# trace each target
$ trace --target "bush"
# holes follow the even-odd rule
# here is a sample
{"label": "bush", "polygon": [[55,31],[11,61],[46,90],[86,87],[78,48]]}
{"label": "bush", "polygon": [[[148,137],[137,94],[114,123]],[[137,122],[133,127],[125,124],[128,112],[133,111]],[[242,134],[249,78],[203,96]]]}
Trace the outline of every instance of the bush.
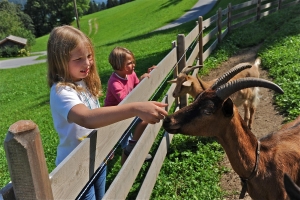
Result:
{"label": "bush", "polygon": [[23,48],[24,49],[19,50],[18,53],[18,57],[25,57],[30,55],[29,51]]}
{"label": "bush", "polygon": [[0,49],[0,56],[3,57],[17,57],[19,53],[19,49],[17,45],[12,45],[14,46],[4,46],[4,47]]}

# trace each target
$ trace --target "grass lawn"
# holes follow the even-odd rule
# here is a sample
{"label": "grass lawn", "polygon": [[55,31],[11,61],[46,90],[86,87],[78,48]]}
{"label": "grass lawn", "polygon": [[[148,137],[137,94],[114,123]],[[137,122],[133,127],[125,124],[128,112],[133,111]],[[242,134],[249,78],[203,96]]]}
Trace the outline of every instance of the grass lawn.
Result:
{"label": "grass lawn", "polygon": [[[148,67],[158,63],[171,50],[171,41],[176,40],[177,34],[188,34],[195,25],[194,21],[185,24],[168,30],[152,33],[150,32],[181,16],[184,12],[195,4],[196,0],[188,0],[171,2],[167,0],[154,1],[150,0],[137,0],[130,3],[80,18],[81,29],[93,40],[95,46],[97,63],[105,95],[107,81],[112,71],[108,63],[108,53],[116,46],[125,46],[134,52],[137,60],[136,70],[138,75],[144,73]],[[225,38],[224,42],[217,49],[205,62],[205,70],[201,70],[201,74],[209,73],[209,69],[213,68],[231,56],[240,48],[248,47],[265,41],[264,45],[260,52],[263,59],[263,66],[269,69],[272,76],[276,77],[275,82],[285,90],[285,95],[275,97],[277,104],[284,109],[288,110],[288,120],[292,119],[299,115],[299,91],[295,86],[299,82],[300,16],[300,5],[276,13],[236,30]],[[221,199],[222,192],[218,185],[220,176],[226,170],[216,164],[222,159],[224,152],[218,143],[211,139],[199,138],[175,135],[167,157],[160,173],[151,198],[156,199]],[[49,89],[46,82],[46,63],[17,68],[0,70],[0,116],[1,120],[0,125],[0,139],[4,141],[9,126],[15,122],[22,119],[32,120],[37,124],[41,132],[42,140],[49,172],[55,168],[54,163],[58,138],[53,126],[49,105]],[[0,146],[0,183],[2,189],[10,180],[3,146]],[[32,51],[45,51],[48,37],[47,35],[37,39],[36,45],[32,47]],[[115,165],[110,167],[110,173],[108,177],[108,185],[112,180],[114,175],[119,169],[119,161],[114,161]],[[219,1],[208,16],[215,14],[218,7],[226,8],[228,1]],[[139,186],[137,182],[128,196],[134,198],[135,192]],[[91,32],[88,25],[89,20],[93,26]],[[244,1],[230,1],[233,5]],[[104,97],[99,99],[102,106]],[[190,173],[192,169],[196,173]],[[118,154],[115,159],[119,159]],[[289,51],[285,51],[288,47]]]}

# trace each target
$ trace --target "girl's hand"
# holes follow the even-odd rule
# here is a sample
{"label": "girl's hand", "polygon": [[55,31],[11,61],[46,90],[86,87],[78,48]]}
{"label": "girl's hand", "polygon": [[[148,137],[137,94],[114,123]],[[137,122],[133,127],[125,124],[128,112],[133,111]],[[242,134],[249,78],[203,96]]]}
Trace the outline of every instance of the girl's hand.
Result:
{"label": "girl's hand", "polygon": [[140,81],[147,77],[150,78],[150,74],[146,73],[144,74],[140,77]]}
{"label": "girl's hand", "polygon": [[153,65],[152,67],[148,68],[148,72],[144,74],[140,77],[140,81],[147,77],[150,78],[150,72],[158,66]]}
{"label": "girl's hand", "polygon": [[160,120],[164,119],[164,117],[168,115],[168,112],[164,109],[168,104],[153,101],[149,101],[147,102],[137,102],[137,108],[136,106],[137,112],[137,116],[138,116],[144,121],[148,123],[153,124],[160,122]]}
{"label": "girl's hand", "polygon": [[148,68],[147,74],[148,73],[149,73],[158,66],[153,65],[152,67]]}

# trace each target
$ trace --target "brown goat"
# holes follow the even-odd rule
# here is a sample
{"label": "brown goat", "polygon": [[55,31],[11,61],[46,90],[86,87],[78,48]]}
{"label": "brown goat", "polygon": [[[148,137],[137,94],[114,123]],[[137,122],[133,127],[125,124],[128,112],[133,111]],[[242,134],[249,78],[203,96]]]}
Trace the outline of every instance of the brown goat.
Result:
{"label": "brown goat", "polygon": [[[174,98],[184,95],[188,93],[190,95],[194,98],[200,93],[206,89],[213,85],[213,84],[217,79],[206,81],[202,80],[199,76],[195,77],[187,74],[193,70],[202,66],[193,66],[195,67],[188,66],[183,69],[176,79],[169,81],[169,83],[176,83],[176,86],[172,94]],[[252,88],[246,88],[236,92],[230,96],[234,103],[238,107],[243,105],[244,111],[244,119],[249,128],[251,129],[253,124],[255,110],[259,101],[259,90],[257,86]],[[261,63],[261,59],[257,58],[253,65],[250,63],[240,63],[234,67],[244,66],[248,66],[250,67],[240,72],[234,76],[230,81],[234,80],[247,77],[254,77],[258,78],[260,74],[259,73],[259,67]]]}
{"label": "brown goat", "polygon": [[289,199],[284,187],[283,177],[285,173],[289,174],[293,181],[300,186],[300,147],[299,143],[300,139],[300,117],[293,121],[285,125],[279,130],[268,135],[258,140],[248,127],[240,115],[237,108],[229,97],[233,93],[241,89],[249,87],[263,87],[268,88],[280,93],[283,93],[282,89],[277,85],[269,81],[258,78],[246,78],[240,79],[226,83],[234,74],[228,73],[227,75],[220,77],[212,87],[200,93],[193,103],[164,118],[163,126],[166,131],[173,134],[178,133],[186,135],[215,137],[225,150],[233,169],[241,178],[243,185],[241,196],[242,199],[245,191],[247,191],[252,199],[258,199],[271,200],[278,199],[282,200]]}

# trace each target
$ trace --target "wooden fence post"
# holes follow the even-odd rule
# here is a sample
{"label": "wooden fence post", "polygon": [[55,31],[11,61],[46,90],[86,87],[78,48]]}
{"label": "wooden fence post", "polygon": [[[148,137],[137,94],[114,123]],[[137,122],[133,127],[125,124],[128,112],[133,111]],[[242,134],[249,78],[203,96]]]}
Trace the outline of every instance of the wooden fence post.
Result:
{"label": "wooden fence post", "polygon": [[[178,64],[176,64],[175,68],[174,66],[173,75],[173,79],[176,79],[178,75]],[[175,98],[175,107],[177,107],[179,103],[179,98]],[[172,49],[175,48],[176,48],[176,41],[172,41]]]}
{"label": "wooden fence post", "polygon": [[282,0],[278,0],[278,10],[282,9],[281,8]]}
{"label": "wooden fence post", "polygon": [[218,17],[217,21],[218,33],[218,43],[220,43],[222,38],[222,8],[219,8],[217,13]]}
{"label": "wooden fence post", "polygon": [[256,16],[256,20],[259,20],[260,19],[261,9],[260,10],[261,4],[261,0],[257,0],[257,9]]}
{"label": "wooden fence post", "polygon": [[20,120],[10,126],[4,142],[4,146],[8,163],[8,166],[13,187],[16,199],[20,199],[24,200],[29,199],[53,199],[53,196],[47,167],[43,149],[39,130],[37,126],[33,121],[27,120]]}
{"label": "wooden fence post", "polygon": [[228,6],[228,12],[227,16],[228,20],[227,24],[228,30],[228,34],[231,30],[231,25],[232,21],[231,17],[232,13],[230,12],[232,12],[231,3],[229,3]]}
{"label": "wooden fence post", "polygon": [[[186,61],[185,44],[185,35],[183,34],[178,34],[177,39],[177,52],[178,70],[179,74],[186,65]],[[182,108],[187,105],[188,100],[188,96],[187,94],[183,96],[180,96],[179,101],[179,107]]]}
{"label": "wooden fence post", "polygon": [[203,20],[202,16],[199,16],[198,20],[199,34],[198,40],[199,44],[199,49],[198,56],[199,60],[198,64],[201,65],[203,65]]}

